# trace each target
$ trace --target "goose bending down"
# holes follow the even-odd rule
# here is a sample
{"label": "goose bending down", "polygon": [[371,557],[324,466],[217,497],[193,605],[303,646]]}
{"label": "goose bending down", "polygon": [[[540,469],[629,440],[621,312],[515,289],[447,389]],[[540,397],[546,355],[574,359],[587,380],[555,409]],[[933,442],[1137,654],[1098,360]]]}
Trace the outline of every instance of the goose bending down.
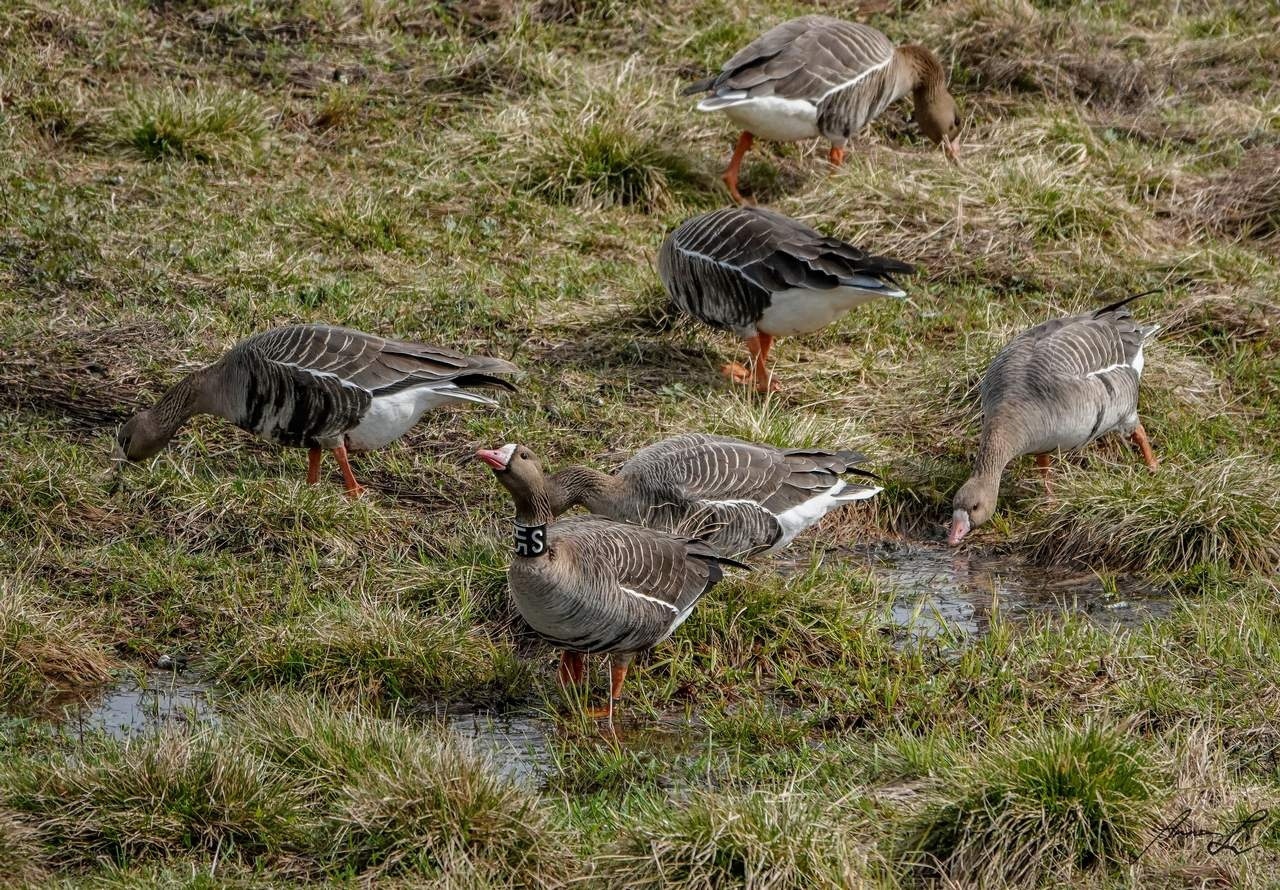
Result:
{"label": "goose bending down", "polygon": [[980,444],[971,476],[954,495],[949,544],[957,544],[971,529],[987,521],[994,512],[1004,466],[1019,455],[1034,454],[1049,493],[1049,456],[1052,451],[1074,449],[1112,432],[1127,436],[1139,449],[1148,468],[1154,472],[1159,466],[1138,415],[1139,384],[1144,363],[1143,348],[1159,329],[1159,325],[1138,325],[1133,319],[1127,304],[1149,292],[1132,296],[1089,313],[1050,320],[1019,334],[996,355],[980,384],[983,424]]}
{"label": "goose bending down", "polygon": [[187,420],[198,414],[217,415],[273,444],[309,448],[308,483],[316,484],[323,450],[332,450],[340,466],[347,493],[353,496],[362,491],[350,468],[347,452],[380,448],[403,436],[428,410],[457,401],[494,404],[494,400],[472,389],[515,387],[495,374],[515,373],[517,367],[501,359],[464,355],[444,348],[384,338],[346,328],[315,324],[300,324],[274,328],[240,341],[212,365],[186,376],[161,397],[156,405],[133,416],[118,431],[115,460],[141,461],[160,452]]}
{"label": "goose bending down", "polygon": [[[806,449],[786,450],[729,437],[688,433],[666,439],[636,452],[613,476],[581,465],[555,472],[548,484],[552,510],[558,515],[576,504],[616,521],[638,524],[704,539],[720,554],[737,557],[777,552],[828,513],[850,503],[875,496],[882,489],[865,481],[875,476],[856,467],[865,457],[855,452]],[[863,478],[856,480],[840,478],[847,474]]]}
{"label": "goose bending down", "polygon": [[563,651],[559,675],[562,683],[581,683],[587,654],[606,653],[612,657],[609,705],[591,714],[611,717],[633,655],[662,643],[689,615],[700,598],[720,581],[725,566],[746,567],[719,555],[707,543],[596,516],[577,516],[553,522],[550,491],[538,458],[524,446],[509,443],[497,449],[477,451],[477,457],[490,466],[515,503],[515,550],[508,574],[509,586],[518,610],[537,634]]}
{"label": "goose bending down", "polygon": [[756,39],[726,62],[720,73],[689,85],[683,94],[707,93],[697,106],[701,112],[721,111],[743,130],[723,177],[735,202],[744,202],[738,188],[739,168],[755,137],[776,141],[797,141],[821,136],[830,142],[830,163],[841,165],[847,141],[894,102],[911,92],[913,99],[913,116],[924,136],[941,145],[951,161],[957,158],[959,124],[955,102],[947,90],[945,73],[935,54],[918,44],[895,47],[883,33],[869,26],[812,14],[784,22]]}
{"label": "goose bending down", "polygon": [[751,357],[751,369],[735,363],[724,366],[723,372],[738,383],[753,383],[760,392],[781,389],[766,367],[774,337],[815,332],[853,308],[880,297],[903,297],[892,276],[915,273],[912,265],[887,257],[875,256],[774,211],[757,207],[728,207],[688,219],[667,236],[659,251],[658,272],[676,308],[714,328],[731,330],[745,341]]}

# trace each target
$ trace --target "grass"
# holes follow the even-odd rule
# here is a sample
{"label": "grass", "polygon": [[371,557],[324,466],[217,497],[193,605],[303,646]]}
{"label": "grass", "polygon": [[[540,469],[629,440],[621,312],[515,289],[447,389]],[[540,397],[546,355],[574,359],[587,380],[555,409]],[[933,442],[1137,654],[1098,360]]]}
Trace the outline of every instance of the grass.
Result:
{"label": "grass", "polygon": [[[726,202],[719,178],[737,132],[677,93],[769,26],[813,9],[801,3],[551,1],[414,4],[344,0],[201,4],[77,0],[0,7],[0,433],[0,712],[0,874],[32,886],[662,886],[1202,886],[1271,887],[1280,873],[1280,831],[1261,825],[1253,850],[1228,858],[1161,830],[1187,809],[1196,828],[1218,828],[1277,801],[1280,521],[1280,279],[1273,180],[1280,125],[1280,72],[1272,6],[999,0],[831,8],[940,53],[965,118],[960,165],[949,165],[897,104],[851,144],[842,170],[830,170],[822,146],[756,144],[742,165],[744,191],[831,234],[919,266],[904,300],[868,305],[813,336],[782,339],[772,352],[787,390],[766,399],[725,386],[717,370],[741,345],[670,314],[653,266],[662,236],[689,215]],[[719,585],[670,641],[633,665],[612,736],[577,713],[603,696],[606,660],[592,659],[591,688],[565,695],[555,683],[556,654],[529,636],[505,589],[509,501],[473,451],[519,439],[554,465],[610,466],[661,436],[692,430],[864,451],[886,490],[805,534],[790,553]],[[295,319],[336,323],[513,359],[527,372],[500,406],[437,411],[397,445],[353,459],[369,497],[348,502],[328,461],[323,486],[304,486],[305,456],[272,449],[219,421],[193,421],[163,455],[108,484],[101,476],[117,423],[248,333]],[[1134,312],[1165,327],[1146,355],[1141,413],[1163,467],[1151,476],[1123,442],[1056,458],[1056,498],[1046,500],[1028,460],[1009,468],[998,513],[956,556],[942,556],[942,528],[978,443],[977,381],[999,346],[1028,325],[1153,287]],[[217,721],[119,740],[44,716],[165,655],[183,660],[216,691]],[[884,564],[925,552],[961,620],[901,625],[922,597],[886,584]],[[1019,618],[997,564],[1046,563],[1042,608]],[[1127,603],[1155,602],[1159,617],[1112,630]]]}
{"label": "grass", "polygon": [[921,867],[959,881],[1034,883],[1046,877],[1131,861],[1141,849],[1154,795],[1153,771],[1139,745],[1123,729],[1086,724],[1082,727],[1050,727],[1031,735],[1005,740],[984,752],[979,762],[966,764],[940,779],[942,801],[931,806],[920,817],[906,845]]}

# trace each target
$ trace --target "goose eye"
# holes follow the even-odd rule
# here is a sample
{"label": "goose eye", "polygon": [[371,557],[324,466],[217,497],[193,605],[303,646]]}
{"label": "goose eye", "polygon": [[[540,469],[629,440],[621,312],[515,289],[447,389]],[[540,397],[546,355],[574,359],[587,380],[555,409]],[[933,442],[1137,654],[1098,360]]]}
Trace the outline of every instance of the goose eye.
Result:
{"label": "goose eye", "polygon": [[521,459],[526,459],[524,460],[530,459],[531,456],[529,452],[525,451],[521,451],[519,455]]}

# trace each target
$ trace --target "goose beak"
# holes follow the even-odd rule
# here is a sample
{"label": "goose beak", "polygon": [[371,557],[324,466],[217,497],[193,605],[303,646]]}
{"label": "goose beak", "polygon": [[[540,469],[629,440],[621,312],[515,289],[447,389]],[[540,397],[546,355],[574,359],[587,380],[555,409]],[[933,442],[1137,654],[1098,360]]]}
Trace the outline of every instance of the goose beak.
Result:
{"label": "goose beak", "polygon": [[957,165],[959,161],[959,144],[958,140],[944,135],[942,138],[942,145],[944,153],[948,160]]}
{"label": "goose beak", "polygon": [[514,446],[508,445],[498,449],[479,449],[476,453],[476,457],[488,465],[496,472],[505,471],[508,467],[511,457],[514,452]]}
{"label": "goose beak", "polygon": [[958,509],[953,512],[952,520],[948,537],[948,544],[952,546],[956,545],[968,534],[971,529],[971,524],[968,512],[962,509]]}

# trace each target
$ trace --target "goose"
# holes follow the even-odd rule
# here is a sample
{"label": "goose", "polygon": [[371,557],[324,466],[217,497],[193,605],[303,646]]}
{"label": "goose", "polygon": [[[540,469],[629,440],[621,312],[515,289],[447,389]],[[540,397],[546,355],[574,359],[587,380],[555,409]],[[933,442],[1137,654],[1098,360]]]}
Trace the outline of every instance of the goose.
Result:
{"label": "goose", "polygon": [[817,14],[789,20],[771,29],[733,56],[717,74],[688,85],[683,95],[706,94],[696,107],[701,112],[721,111],[743,130],[722,178],[737,204],[745,202],[738,188],[740,164],[756,137],[787,142],[822,137],[830,142],[829,160],[834,166],[842,165],[847,141],[894,102],[909,93],[913,96],[913,116],[923,135],[942,146],[949,160],[957,160],[959,124],[955,101],[947,90],[945,73],[935,54],[918,44],[895,47],[883,33],[871,27]]}
{"label": "goose", "polygon": [[118,432],[114,456],[116,463],[143,461],[160,452],[189,418],[199,414],[217,415],[273,444],[309,448],[308,484],[317,483],[323,450],[332,450],[343,475],[346,493],[353,497],[362,491],[348,463],[348,452],[380,448],[403,436],[428,410],[454,402],[495,404],[494,400],[472,389],[489,387],[513,390],[512,384],[494,375],[516,372],[516,366],[501,359],[465,355],[440,347],[389,339],[346,328],[319,324],[295,324],[263,331],[236,344],[215,363],[185,377],[164,394],[155,405],[132,416]]}
{"label": "goose", "polygon": [[1161,326],[1136,324],[1127,305],[1151,291],[1115,302],[1092,312],[1053,319],[1020,333],[999,352],[984,375],[980,388],[983,423],[981,441],[970,478],[956,491],[948,541],[953,546],[994,514],[1003,468],[1016,457],[1034,453],[1047,494],[1053,492],[1049,476],[1051,451],[1077,449],[1111,432],[1126,436],[1137,446],[1148,468],[1154,473],[1159,465],[1138,414],[1139,385],[1144,364],[1143,348]]}
{"label": "goose", "polygon": [[659,250],[658,272],[676,308],[717,329],[728,329],[744,340],[751,357],[751,369],[734,362],[723,367],[723,373],[738,383],[751,384],[762,392],[782,389],[766,367],[774,337],[815,332],[855,307],[877,298],[906,296],[893,282],[893,275],[914,274],[914,267],[895,259],[871,255],[846,242],[828,236],[772,210],[749,206],[724,208],[687,219],[667,236]]}
{"label": "goose", "polygon": [[585,466],[567,467],[553,474],[547,482],[552,512],[559,515],[575,505],[611,519],[699,537],[724,556],[747,557],[776,553],[786,547],[796,536],[830,512],[855,501],[867,499],[883,490],[878,486],[840,478],[846,474],[872,479],[876,476],[856,467],[865,457],[855,452],[779,448],[724,436],[696,433],[674,436],[639,450],[613,476]]}
{"label": "goose", "polygon": [[582,683],[587,654],[605,653],[611,656],[610,692],[607,707],[590,710],[592,716],[612,718],[633,655],[662,643],[686,620],[701,597],[721,580],[725,567],[747,567],[718,554],[705,542],[587,514],[554,521],[549,488],[539,459],[529,448],[511,442],[496,449],[481,449],[476,453],[511,495],[515,505],[514,554],[508,572],[509,588],[519,612],[538,635],[563,651],[558,674],[562,684]]}

